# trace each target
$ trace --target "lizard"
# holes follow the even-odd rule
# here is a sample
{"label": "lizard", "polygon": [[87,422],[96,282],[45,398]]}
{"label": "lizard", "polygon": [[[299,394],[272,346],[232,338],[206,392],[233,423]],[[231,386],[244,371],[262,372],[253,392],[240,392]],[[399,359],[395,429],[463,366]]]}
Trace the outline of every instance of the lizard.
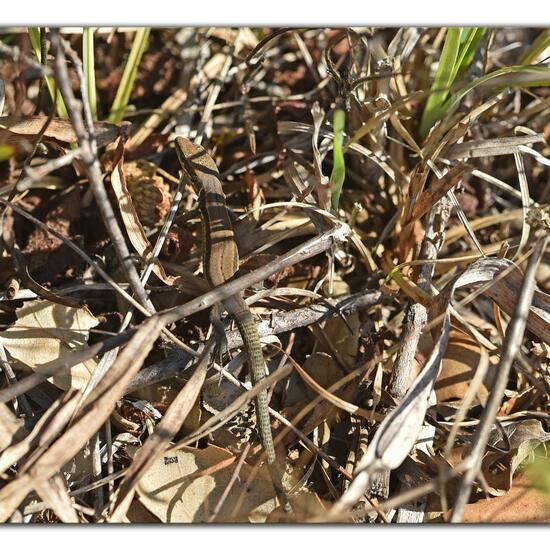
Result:
{"label": "lizard", "polygon": [[[235,275],[239,266],[239,257],[230,212],[227,206],[218,170],[214,161],[204,148],[182,137],[175,137],[175,148],[184,177],[190,180],[198,199],[198,206],[202,223],[203,242],[202,247],[203,270],[209,286],[214,288],[227,282]],[[225,309],[235,322],[242,338],[253,384],[260,382],[267,375],[259,335],[251,311],[240,293],[225,299],[222,303]],[[257,427],[266,456],[271,479],[277,495],[287,513],[292,513],[292,508],[284,491],[282,483],[282,475],[277,465],[269,414],[267,390],[263,390],[255,397],[255,407]]]}

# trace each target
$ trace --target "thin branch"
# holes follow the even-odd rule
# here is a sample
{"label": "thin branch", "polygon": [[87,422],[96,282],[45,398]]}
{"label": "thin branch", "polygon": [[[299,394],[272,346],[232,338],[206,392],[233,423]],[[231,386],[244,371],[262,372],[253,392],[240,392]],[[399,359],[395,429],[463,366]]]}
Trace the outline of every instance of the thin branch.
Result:
{"label": "thin branch", "polygon": [[[125,275],[141,303],[150,310],[155,311],[141,282],[136,269],[132,262],[130,253],[126,244],[124,236],[119,226],[103,182],[93,129],[93,122],[90,126],[91,116],[86,98],[86,87],[83,83],[81,62],[77,57],[73,60],[81,75],[81,91],[83,95],[83,102],[76,101],[70,82],[66,61],[63,50],[64,45],[57,29],[51,29],[51,36],[52,44],[55,49],[55,57],[56,77],[82,152],[82,159],[86,169],[91,188]],[[82,107],[86,115],[87,132],[82,113]]]}

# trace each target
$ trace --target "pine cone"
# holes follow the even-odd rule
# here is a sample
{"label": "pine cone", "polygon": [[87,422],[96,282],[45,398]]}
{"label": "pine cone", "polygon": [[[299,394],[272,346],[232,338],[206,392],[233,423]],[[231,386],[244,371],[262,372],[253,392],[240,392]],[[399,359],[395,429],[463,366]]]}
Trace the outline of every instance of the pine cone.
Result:
{"label": "pine cone", "polygon": [[171,197],[168,184],[164,182],[163,178],[156,174],[156,165],[150,162],[142,160],[125,163],[124,168],[127,188],[133,202],[135,208],[142,224],[148,226],[153,226],[164,219],[169,210],[171,202]]}

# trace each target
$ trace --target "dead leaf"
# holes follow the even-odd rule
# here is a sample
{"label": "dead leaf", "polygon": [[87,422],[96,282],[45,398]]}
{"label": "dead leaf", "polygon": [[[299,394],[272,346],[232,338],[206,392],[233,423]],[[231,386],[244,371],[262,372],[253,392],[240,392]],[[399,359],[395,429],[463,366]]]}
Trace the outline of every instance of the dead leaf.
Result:
{"label": "dead leaf", "polygon": [[408,223],[412,223],[420,218],[434,205],[451,189],[458,184],[460,180],[465,174],[471,170],[467,165],[461,163],[454,167],[442,177],[431,184],[430,187],[423,192],[418,199],[413,209],[411,217]]}
{"label": "dead leaf", "polygon": [[[466,393],[480,361],[480,345],[474,338],[464,333],[456,331],[451,331],[441,370],[436,381],[435,389],[438,402],[462,399]],[[485,377],[485,382],[478,388],[478,394],[483,396],[488,394],[488,389],[491,385],[491,367]]]}
{"label": "dead leaf", "polygon": [[[17,462],[30,447],[26,443],[40,434],[43,423],[41,418],[36,428],[24,439],[14,441],[6,450],[4,443],[13,439],[13,435],[27,436],[26,430],[24,426],[17,427],[18,423],[15,416],[5,405],[0,404],[0,415],[3,420],[0,424],[0,449],[5,450],[0,456],[0,462],[4,463],[4,467],[0,467],[0,473],[4,472],[8,467]],[[77,523],[78,519],[67,490],[64,478],[60,473],[55,473],[51,479],[43,480],[36,485],[36,491],[41,499],[54,511],[61,521],[66,522]],[[59,400],[55,408],[65,401],[71,401],[75,402],[74,393],[69,392],[66,397]],[[29,459],[20,471],[26,466],[28,467]],[[64,426],[64,419],[60,422]]]}
{"label": "dead leaf", "polygon": [[[76,350],[81,350],[87,343],[90,329],[96,326],[100,323],[87,308],[74,308],[57,304],[44,300],[37,300],[27,303],[16,311],[17,317],[15,324],[0,335],[0,341],[12,357],[34,370],[39,371],[41,365],[60,358],[68,356]],[[89,359],[72,367],[70,371],[55,375],[50,381],[63,390],[71,388],[84,389],[96,365],[95,359]]]}
{"label": "dead leaf", "polygon": [[[342,377],[342,371],[331,356],[325,353],[318,352],[309,356],[305,361],[302,367],[305,372],[318,384],[324,388],[329,387]],[[284,407],[289,407],[312,400],[319,394],[304,381],[298,372],[294,371],[291,376],[289,386],[285,396]]]}
{"label": "dead leaf", "polygon": [[[0,125],[8,135],[7,143],[16,143],[23,138],[36,138],[40,133],[48,117],[43,115],[18,117],[8,116],[0,117]],[[59,118],[53,118],[48,125],[43,135],[43,139],[48,140],[50,139],[63,144],[70,144],[77,143],[77,138],[74,129],[70,120]],[[95,136],[99,147],[109,144],[122,134],[129,131],[130,123],[124,122],[120,124],[116,124],[108,122],[94,122],[94,128]]]}
{"label": "dead leaf", "polygon": [[[206,521],[219,501],[232,476],[237,463],[235,456],[223,449],[213,446],[204,449],[186,448],[174,451],[168,450],[154,462],[136,488],[141,501],[146,508],[165,523],[197,523]],[[267,469],[263,468],[255,479],[252,491],[247,492],[237,516],[232,516],[252,467],[244,463],[242,468],[218,515],[217,521],[248,522],[263,522],[277,505],[274,490]]]}
{"label": "dead leaf", "polygon": [[[321,340],[319,351],[330,353],[334,350],[343,361],[348,364],[353,364],[358,354],[360,341],[359,334],[361,324],[359,313],[356,312],[346,315],[345,320],[339,316],[332,317],[325,322],[324,332],[331,345],[332,349],[328,349]],[[331,297],[336,298],[343,296],[349,296],[351,290],[349,286],[340,276],[335,274],[333,282],[332,294]]]}
{"label": "dead leaf", "polygon": [[462,519],[463,523],[515,523],[550,522],[550,499],[543,493],[532,487],[532,483],[527,476],[523,475],[517,479],[509,492],[502,496],[489,499],[482,499],[474,503],[466,504]]}
{"label": "dead leaf", "polygon": [[475,158],[502,155],[509,155],[521,151],[520,146],[531,145],[537,143],[544,143],[545,139],[543,134],[533,134],[533,135],[502,137],[492,139],[472,140],[453,144],[441,155],[450,160],[469,158]]}
{"label": "dead leaf", "polygon": [[182,425],[198,397],[205,379],[213,345],[212,341],[203,351],[202,356],[192,376],[173,401],[169,407],[153,433],[149,437],[143,446],[137,453],[132,464],[128,469],[124,480],[119,487],[117,494],[116,508],[111,517],[112,522],[121,520],[126,513],[131,502],[135,487],[138,482],[146,473],[155,460],[168,446]]}
{"label": "dead leaf", "polygon": [[[152,254],[152,247],[146,235],[126,184],[122,143],[119,143],[117,153],[118,160],[111,174],[111,185],[116,197],[121,216],[129,238],[134,248],[144,262]],[[155,263],[153,267],[153,272],[164,282],[168,285],[173,285],[177,278],[167,275],[160,263]]]}
{"label": "dead leaf", "polygon": [[[2,474],[13,464],[20,463],[20,471],[24,470],[29,462],[34,459],[45,450],[48,446],[59,434],[63,430],[70,420],[79,400],[79,394],[75,391],[68,391],[60,396],[41,417],[36,423],[32,430],[25,438],[18,442],[14,441],[8,448],[4,450],[0,456],[0,474]],[[8,425],[4,420],[0,425],[4,427]]]}
{"label": "dead leaf", "polygon": [[[493,285],[485,292],[506,314],[511,315],[515,306],[523,280],[523,274],[510,260],[502,259],[491,259],[491,262],[486,262],[487,267],[494,271],[494,278],[505,270],[509,270],[507,274],[501,279],[495,279]],[[527,323],[527,329],[532,332],[546,343],[550,343],[550,296],[536,287],[530,308]]]}
{"label": "dead leaf", "polygon": [[[531,456],[533,461],[535,449],[540,445],[550,440],[550,434],[544,430],[540,421],[535,419],[528,419],[502,425],[502,430],[494,427],[488,442],[491,446],[500,449],[506,449],[508,442],[510,447],[508,452],[490,451],[483,457],[482,471],[488,485],[488,493],[494,496],[501,496],[512,487],[514,475],[519,466]],[[506,433],[508,441],[504,441],[503,429]]]}
{"label": "dead leaf", "polygon": [[[447,284],[434,301],[429,313],[429,319],[443,318],[438,336],[434,343],[434,349],[423,370],[413,383],[400,403],[387,415],[375,434],[365,454],[357,464],[354,479],[347,491],[331,509],[331,515],[338,515],[355,504],[368,487],[372,473],[385,469],[395,469],[403,462],[416,442],[423,424],[428,405],[428,398],[440,369],[441,361],[447,346],[450,327],[449,305],[456,289],[488,282],[492,283],[490,290],[485,291],[502,309],[512,311],[521,286],[521,272],[519,285],[517,275],[507,276],[501,280],[495,279],[502,271],[515,265],[508,260],[485,257],[476,261]],[[538,309],[540,322],[534,323],[532,317],[534,305],[532,305],[527,323],[528,328],[538,335],[545,333],[547,337],[550,333],[550,326],[544,317],[550,314],[550,309]],[[546,308],[550,303],[550,298],[539,291],[537,306]],[[505,285],[508,291],[505,296],[499,291]]]}
{"label": "dead leaf", "polygon": [[162,321],[157,317],[151,317],[144,321],[106,374],[86,398],[72,424],[33,464],[29,471],[18,475],[0,489],[0,522],[7,520],[29,492],[56,474],[63,465],[70,461],[100,428],[108,417],[133,377],[142,365],[163,327]]}

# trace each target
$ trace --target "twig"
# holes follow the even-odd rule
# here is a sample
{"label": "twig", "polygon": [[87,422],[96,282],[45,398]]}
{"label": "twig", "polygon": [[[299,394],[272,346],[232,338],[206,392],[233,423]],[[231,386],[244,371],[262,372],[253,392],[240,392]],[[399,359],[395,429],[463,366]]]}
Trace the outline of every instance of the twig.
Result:
{"label": "twig", "polygon": [[[3,371],[9,385],[17,383],[17,379],[13,370],[8,360],[3,344],[0,341],[0,367]],[[25,414],[29,419],[33,417],[33,412],[27,399],[25,395],[21,395],[19,399],[19,403]]]}
{"label": "twig", "polygon": [[[389,388],[389,392],[397,402],[402,400],[409,388],[414,376],[414,361],[420,337],[428,321],[427,310],[425,306],[416,302],[409,305],[405,313],[405,318],[398,355],[396,359]],[[445,230],[451,211],[451,206],[447,198],[443,197],[431,209],[426,224],[426,229],[419,256],[419,260],[428,260],[428,261],[420,266],[417,284],[422,289],[429,292],[435,266],[434,262],[429,260],[436,260],[445,239]],[[389,493],[389,470],[385,470],[376,476],[377,494],[381,494],[386,497]],[[417,519],[423,516],[423,511],[419,509],[413,511]],[[418,508],[425,506],[424,500]],[[412,518],[406,518],[408,522]]]}
{"label": "twig", "polygon": [[[333,307],[323,304],[316,304],[286,312],[280,312],[270,320],[259,321],[256,325],[260,337],[264,337],[288,332],[303,327],[322,322],[338,314],[343,315],[366,309],[381,302],[383,295],[380,291],[369,291],[348,296],[335,301]],[[187,369],[192,358],[190,354],[183,352],[174,357],[168,358],[141,370],[128,386],[127,393],[130,393],[142,387],[181,375]],[[242,338],[237,329],[227,333],[227,340],[226,345],[228,350],[242,347]]]}
{"label": "twig", "polygon": [[70,248],[91,267],[119,294],[126,300],[146,315],[149,314],[147,310],[122,288],[118,284],[98,263],[93,260],[79,247],[73,242],[65,236],[35,217],[24,209],[9,201],[0,197],[0,203],[10,208],[42,229],[50,233],[60,240]]}
{"label": "twig", "polygon": [[126,343],[135,333],[137,329],[130,329],[121,335],[117,335],[82,349],[40,366],[40,370],[29,375],[6,388],[0,390],[0,403],[5,402],[19,396],[42,383],[50,377],[61,372],[67,371],[74,366],[95,356],[103,354],[112,349],[120,346]]}
{"label": "twig", "polygon": [[[140,280],[136,269],[133,263],[122,232],[118,225],[116,217],[104,186],[98,158],[91,114],[89,110],[86,87],[83,83],[81,62],[76,55],[73,60],[81,76],[81,92],[83,96],[83,103],[76,100],[71,87],[64,51],[65,43],[61,40],[58,29],[51,29],[51,38],[55,51],[56,78],[72,122],[82,153],[82,159],[86,168],[91,188],[125,275],[141,303],[149,309],[155,311]],[[86,126],[82,114],[83,108],[86,118]]]}
{"label": "twig", "polygon": [[15,63],[23,62],[29,66],[41,77],[52,75],[52,70],[48,67],[43,65],[33,58],[24,53],[16,46],[8,46],[0,41],[0,55],[10,57]]}
{"label": "twig", "polygon": [[325,251],[334,246],[345,241],[351,232],[347,224],[341,223],[335,227],[300,245],[273,261],[243,276],[233,280],[212,290],[207,293],[184,304],[168,310],[161,315],[166,325],[203,310],[264,280],[276,273]]}
{"label": "twig", "polygon": [[[39,220],[21,208],[10,202],[0,197],[0,204],[4,204],[19,214],[25,217],[41,228],[55,236],[68,246],[89,265],[118,293],[132,305],[147,317],[152,315],[147,309],[138,302],[113,280],[103,269],[82,250],[68,238],[49,226]],[[168,329],[164,328],[162,332],[168,339],[179,347],[191,353],[194,353],[190,348],[170,332]]]}
{"label": "twig", "polygon": [[[178,321],[188,316],[208,308],[217,303],[265,279],[283,269],[323,252],[332,246],[344,241],[349,234],[350,230],[346,224],[341,224],[336,227],[298,246],[281,257],[250,273],[214,289],[205,294],[186,303],[154,316],[158,316],[164,327],[171,323]],[[94,356],[123,345],[135,334],[135,329],[127,329],[125,332],[73,353],[62,360],[56,360],[47,365],[41,365],[41,372],[33,373],[17,383],[0,391],[0,402],[9,400],[31,389],[52,375],[67,370],[73,366]],[[143,309],[143,307],[129,296],[134,306]],[[69,242],[80,254],[85,255],[75,244]],[[44,223],[35,220],[41,225],[51,231]],[[128,295],[120,287],[117,291]],[[18,210],[29,216],[23,209]],[[0,198],[0,203],[8,202]]]}
{"label": "twig", "polygon": [[[405,322],[401,339],[399,354],[395,364],[389,391],[396,400],[402,400],[410,384],[414,366],[414,358],[420,336],[427,322],[427,312],[425,307],[418,303],[412,303],[405,314]],[[451,207],[448,200],[444,197],[431,209],[426,226],[426,231],[419,256],[419,260],[428,260],[428,262],[420,266],[417,284],[422,289],[429,292],[435,265],[431,260],[435,260],[444,242],[445,236],[445,228],[451,212]]]}

